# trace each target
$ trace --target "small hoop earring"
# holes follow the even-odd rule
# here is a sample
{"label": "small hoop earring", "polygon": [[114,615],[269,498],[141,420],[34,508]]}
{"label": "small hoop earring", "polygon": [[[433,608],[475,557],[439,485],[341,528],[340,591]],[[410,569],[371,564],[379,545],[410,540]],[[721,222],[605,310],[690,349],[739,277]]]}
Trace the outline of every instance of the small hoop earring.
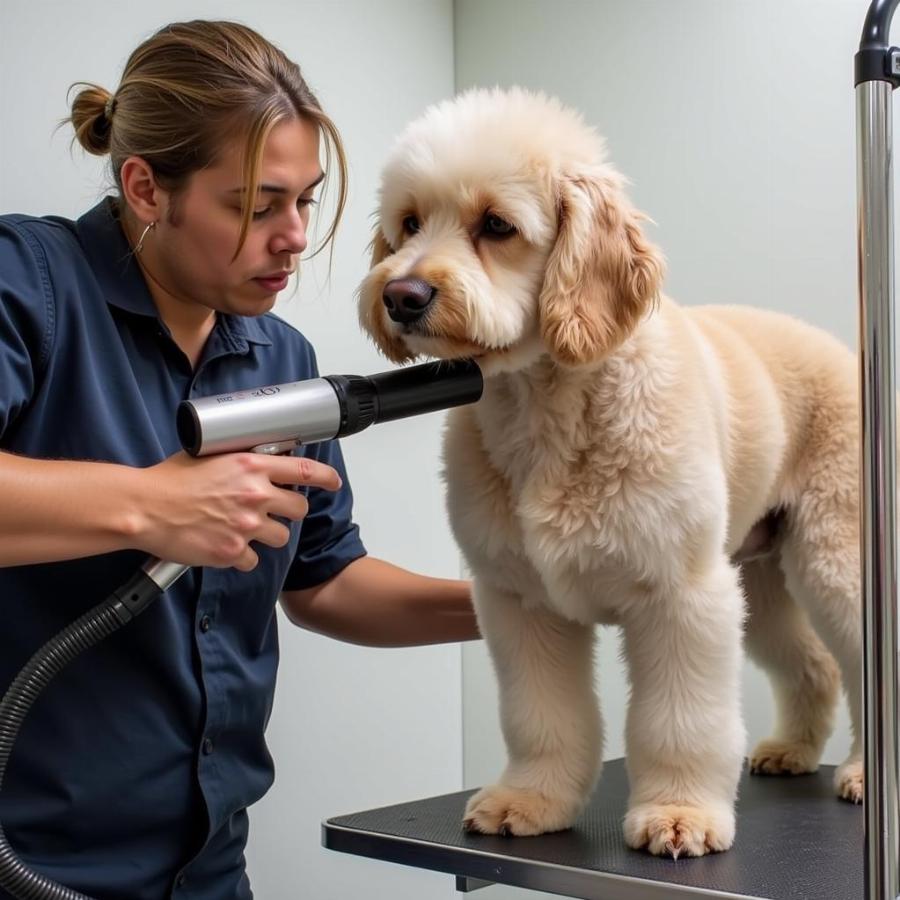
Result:
{"label": "small hoop earring", "polygon": [[157,221],[152,221],[147,225],[143,231],[135,248],[135,253],[141,253],[144,246],[144,242],[145,238],[150,230],[155,227]]}

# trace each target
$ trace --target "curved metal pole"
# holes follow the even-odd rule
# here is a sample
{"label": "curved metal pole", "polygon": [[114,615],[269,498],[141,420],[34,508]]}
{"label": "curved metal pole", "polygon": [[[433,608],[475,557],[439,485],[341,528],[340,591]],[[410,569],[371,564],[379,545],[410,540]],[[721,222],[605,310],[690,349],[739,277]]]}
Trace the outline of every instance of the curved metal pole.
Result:
{"label": "curved metal pole", "polygon": [[873,0],[869,8],[864,25],[859,49],[873,48],[878,49],[886,48],[889,43],[889,34],[892,19],[898,0]]}
{"label": "curved metal pole", "polygon": [[898,720],[898,653],[896,502],[896,396],[893,233],[892,91],[897,85],[898,53],[888,43],[891,21],[899,0],[873,0],[868,12],[856,58],[859,330],[861,427],[860,532],[864,661],[865,858],[866,900],[897,900],[900,889],[900,818]]}

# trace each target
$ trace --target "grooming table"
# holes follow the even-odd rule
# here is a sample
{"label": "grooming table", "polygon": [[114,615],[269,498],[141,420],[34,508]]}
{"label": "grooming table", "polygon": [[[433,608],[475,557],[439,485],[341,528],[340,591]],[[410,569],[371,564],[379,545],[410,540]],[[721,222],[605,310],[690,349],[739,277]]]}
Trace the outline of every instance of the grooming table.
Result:
{"label": "grooming table", "polygon": [[322,824],[323,845],[329,849],[455,875],[458,890],[465,892],[496,882],[586,900],[687,900],[694,897],[781,900],[861,900],[864,896],[863,809],[838,799],[831,788],[834,767],[824,766],[816,774],[792,777],[743,775],[740,786],[737,837],[730,851],[701,858],[663,859],[626,847],[621,830],[628,790],[624,759],[606,762],[601,780],[588,808],[571,831],[530,838],[467,835],[461,826],[465,804],[472,790],[331,818]]}

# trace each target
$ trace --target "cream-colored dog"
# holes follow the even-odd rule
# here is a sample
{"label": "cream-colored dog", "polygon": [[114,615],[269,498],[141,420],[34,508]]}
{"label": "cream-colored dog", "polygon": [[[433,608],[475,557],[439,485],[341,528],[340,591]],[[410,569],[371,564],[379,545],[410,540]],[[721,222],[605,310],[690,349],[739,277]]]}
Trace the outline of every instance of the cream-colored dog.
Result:
{"label": "cream-colored dog", "polygon": [[384,171],[372,270],[361,287],[361,321],[390,359],[477,356],[487,377],[482,401],[451,413],[445,443],[449,509],[454,533],[474,574],[478,620],[495,663],[509,763],[497,783],[472,796],[464,824],[477,832],[531,835],[567,828],[578,816],[599,775],[603,728],[591,677],[595,622],[621,626],[631,688],[626,734],[631,795],[624,826],[627,844],[656,854],[697,855],[729,848],[735,835],[734,801],[746,743],[739,698],[742,631],[750,654],[771,676],[777,703],[776,732],[752,751],[751,769],[769,774],[814,771],[830,729],[842,674],[855,732],[851,756],[837,771],[836,791],[847,800],[862,800],[861,637],[859,602],[856,363],[851,353],[830,336],[782,314],[737,307],[682,308],[660,293],[663,264],[623,191],[623,179],[604,159],[602,142],[574,113],[540,94],[477,90],[432,108],[401,135]]}

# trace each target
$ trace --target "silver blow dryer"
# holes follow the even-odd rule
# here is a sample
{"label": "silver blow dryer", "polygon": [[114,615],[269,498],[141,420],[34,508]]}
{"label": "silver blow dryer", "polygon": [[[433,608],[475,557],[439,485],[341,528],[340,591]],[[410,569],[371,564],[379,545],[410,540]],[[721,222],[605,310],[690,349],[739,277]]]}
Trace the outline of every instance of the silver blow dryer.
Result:
{"label": "silver blow dryer", "polygon": [[182,402],[178,408],[176,421],[179,437],[185,450],[195,456],[250,450],[267,453],[283,453],[300,444],[313,443],[354,434],[377,422],[389,421],[475,402],[480,398],[483,387],[482,372],[472,359],[424,364],[368,376],[341,375],[324,377],[230,393]]}

